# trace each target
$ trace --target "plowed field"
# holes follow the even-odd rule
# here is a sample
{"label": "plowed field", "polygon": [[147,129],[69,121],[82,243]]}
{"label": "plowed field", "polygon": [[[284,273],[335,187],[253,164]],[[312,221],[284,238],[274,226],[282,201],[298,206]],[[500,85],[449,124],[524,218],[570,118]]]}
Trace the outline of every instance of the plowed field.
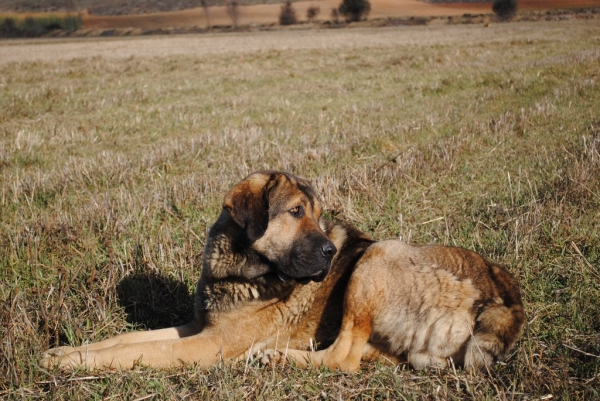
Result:
{"label": "plowed field", "polygon": [[[142,28],[151,29],[175,27],[206,26],[206,18],[202,7],[180,11],[136,15],[118,16],[84,15],[84,28]],[[421,17],[430,16],[461,15],[467,13],[491,13],[491,3],[471,3],[431,4],[416,0],[371,0],[372,9],[369,18],[398,17]],[[239,6],[239,24],[261,24],[277,22],[281,5],[276,4],[265,5]],[[566,8],[600,7],[600,0],[519,0],[519,10],[532,10]],[[306,11],[310,6],[318,6],[320,10],[317,20],[326,20],[330,19],[331,10],[339,5],[340,0],[325,0],[321,1],[309,1],[293,3],[300,20],[305,19]],[[210,25],[227,25],[232,23],[225,7],[210,7],[209,12]]]}

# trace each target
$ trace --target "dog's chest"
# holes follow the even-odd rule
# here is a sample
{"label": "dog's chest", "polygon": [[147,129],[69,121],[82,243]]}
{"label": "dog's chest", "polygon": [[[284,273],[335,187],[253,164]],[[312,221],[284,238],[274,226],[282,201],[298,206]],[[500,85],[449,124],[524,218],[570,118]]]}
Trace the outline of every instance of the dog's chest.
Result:
{"label": "dog's chest", "polygon": [[315,294],[316,292],[314,287],[318,286],[318,283],[311,283],[296,287],[289,297],[286,299],[282,299],[278,308],[281,312],[282,316],[282,323],[287,326],[299,324],[309,313],[315,303]]}

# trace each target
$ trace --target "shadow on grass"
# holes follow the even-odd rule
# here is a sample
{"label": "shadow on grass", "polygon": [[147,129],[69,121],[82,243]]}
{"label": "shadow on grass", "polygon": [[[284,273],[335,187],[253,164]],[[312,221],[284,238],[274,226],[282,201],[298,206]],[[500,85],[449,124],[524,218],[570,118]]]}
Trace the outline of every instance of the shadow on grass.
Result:
{"label": "shadow on grass", "polygon": [[116,288],[120,306],[124,308],[127,314],[127,321],[141,329],[151,330],[182,325],[192,320],[194,298],[184,283],[162,275],[143,273],[125,277],[118,283]]}

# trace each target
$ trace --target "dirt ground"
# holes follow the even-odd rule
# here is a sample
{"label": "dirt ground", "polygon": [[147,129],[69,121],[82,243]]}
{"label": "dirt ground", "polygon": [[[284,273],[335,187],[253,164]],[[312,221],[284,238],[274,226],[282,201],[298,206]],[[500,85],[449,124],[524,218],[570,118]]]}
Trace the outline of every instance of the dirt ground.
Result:
{"label": "dirt ground", "polygon": [[[179,28],[195,26],[206,27],[207,21],[203,8],[196,8],[182,11],[123,16],[102,16],[85,14],[83,19],[84,29],[137,28],[153,29],[166,28]],[[371,12],[368,18],[454,16],[469,13],[491,13],[491,3],[470,3],[432,4],[417,0],[371,0]],[[281,5],[276,4],[266,5],[240,6],[238,24],[243,25],[277,23]],[[535,10],[565,8],[600,7],[600,0],[519,0],[519,10]],[[321,10],[316,20],[329,20],[332,9],[339,5],[340,0],[297,1],[294,5],[299,20],[305,20],[306,10],[312,6],[318,6]],[[231,25],[231,20],[225,7],[210,7],[209,12],[210,25]]]}
{"label": "dirt ground", "polygon": [[[170,12],[139,15],[119,16],[84,15],[84,28],[140,28],[153,29],[174,27],[205,26],[207,22],[203,8]],[[392,16],[425,16],[458,15],[471,12],[468,6],[463,7],[456,5],[449,7],[442,5],[431,4],[416,0],[372,0],[370,18],[378,18]],[[262,4],[264,5],[240,6],[238,23],[242,25],[255,24],[265,24],[277,22],[281,6],[277,4]],[[320,0],[316,1],[304,1],[294,3],[294,7],[300,20],[305,20],[306,10],[312,6],[318,6],[321,10],[316,20],[326,20],[330,19],[331,10],[339,5],[340,0]],[[211,7],[208,12],[211,25],[231,25],[231,19],[227,12],[226,7]]]}

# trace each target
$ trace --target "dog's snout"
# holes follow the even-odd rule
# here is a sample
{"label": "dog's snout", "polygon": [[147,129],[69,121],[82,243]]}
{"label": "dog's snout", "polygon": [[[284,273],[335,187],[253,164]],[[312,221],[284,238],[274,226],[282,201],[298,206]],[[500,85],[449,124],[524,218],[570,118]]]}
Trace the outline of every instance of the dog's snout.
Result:
{"label": "dog's snout", "polygon": [[336,253],[337,249],[333,243],[329,242],[327,243],[321,247],[321,252],[324,257],[331,257]]}

